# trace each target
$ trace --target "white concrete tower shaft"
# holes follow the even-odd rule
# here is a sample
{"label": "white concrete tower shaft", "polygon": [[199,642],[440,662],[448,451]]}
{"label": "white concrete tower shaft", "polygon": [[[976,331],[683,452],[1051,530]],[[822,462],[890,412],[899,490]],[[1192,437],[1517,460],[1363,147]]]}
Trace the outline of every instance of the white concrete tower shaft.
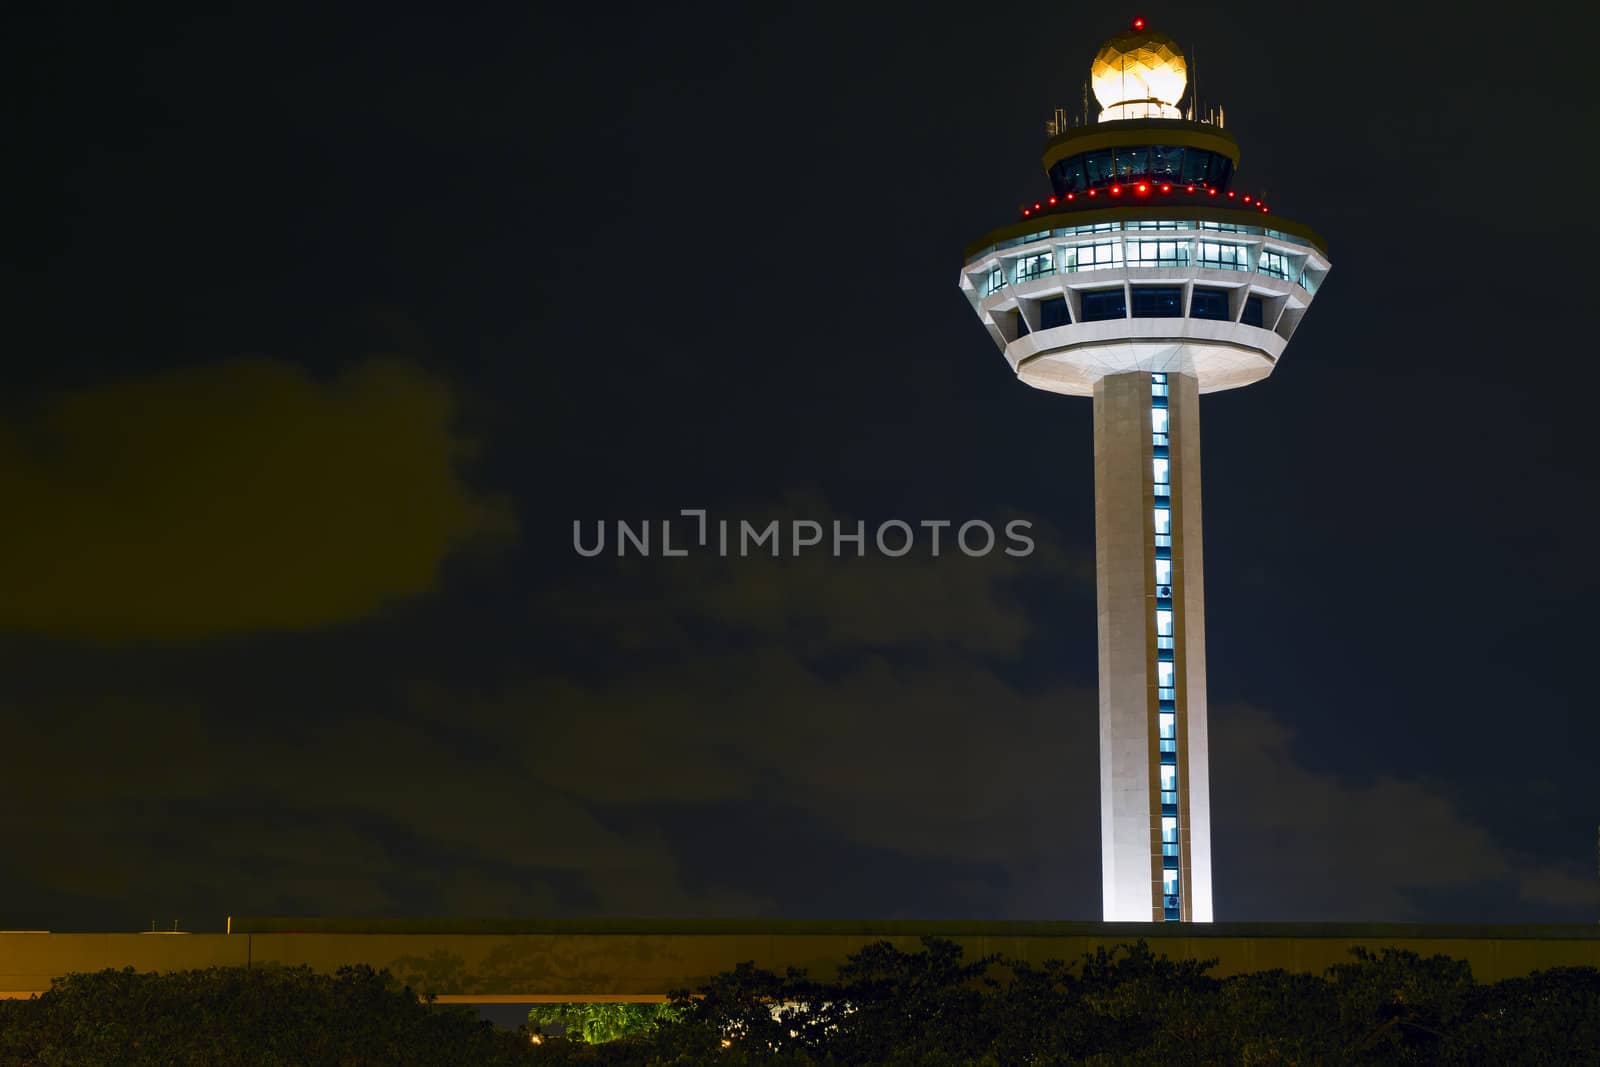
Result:
{"label": "white concrete tower shaft", "polygon": [[1094,428],[1103,914],[1106,921],[1212,921],[1208,746],[1207,741],[1198,381],[1190,375],[1133,372],[1102,377],[1094,387]]}

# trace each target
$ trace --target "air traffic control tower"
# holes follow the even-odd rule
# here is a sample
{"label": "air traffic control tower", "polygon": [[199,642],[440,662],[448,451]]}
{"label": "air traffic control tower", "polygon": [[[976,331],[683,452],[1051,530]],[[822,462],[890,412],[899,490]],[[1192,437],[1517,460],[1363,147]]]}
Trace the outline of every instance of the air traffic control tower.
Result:
{"label": "air traffic control tower", "polygon": [[1107,921],[1212,921],[1213,915],[1206,696],[1199,417],[1199,395],[1247,385],[1271,375],[1331,267],[1324,242],[1312,229],[1274,214],[1267,203],[1233,187],[1241,153],[1220,112],[1204,113],[1186,96],[1189,69],[1177,43],[1139,21],[1104,44],[1093,60],[1090,83],[1101,110],[1074,121],[1058,110],[1042,157],[1053,193],[1020,209],[1020,220],[981,237],[967,249],[959,284],[1019,380],[1038,389],[1093,399],[1098,639],[1103,918]]}

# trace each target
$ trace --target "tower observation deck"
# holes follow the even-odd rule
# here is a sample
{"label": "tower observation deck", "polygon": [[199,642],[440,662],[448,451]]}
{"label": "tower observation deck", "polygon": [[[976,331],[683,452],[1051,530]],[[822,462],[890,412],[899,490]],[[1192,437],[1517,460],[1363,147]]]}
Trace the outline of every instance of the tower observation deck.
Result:
{"label": "tower observation deck", "polygon": [[1041,390],[1093,398],[1095,471],[1103,917],[1108,921],[1212,921],[1213,915],[1202,561],[1199,395],[1249,384],[1271,375],[1331,268],[1324,240],[1310,228],[1276,214],[1256,195],[1234,188],[1240,147],[1215,116],[1184,108],[1187,64],[1178,44],[1138,21],[1101,47],[1090,68],[1099,121],[1072,126],[1057,115],[1042,158],[1052,192],[1019,210],[1018,220],[978,239],[966,251],[958,283],[1018,379]]}

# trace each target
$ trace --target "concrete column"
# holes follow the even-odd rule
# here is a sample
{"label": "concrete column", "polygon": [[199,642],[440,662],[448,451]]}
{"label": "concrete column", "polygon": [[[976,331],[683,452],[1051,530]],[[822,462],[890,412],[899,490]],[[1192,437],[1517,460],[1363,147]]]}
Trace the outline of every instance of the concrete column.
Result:
{"label": "concrete column", "polygon": [[1103,912],[1105,921],[1159,921],[1159,850],[1152,866],[1152,825],[1159,827],[1159,810],[1153,807],[1154,761],[1153,511],[1151,498],[1150,375],[1130,372],[1097,380],[1093,397],[1096,515],[1096,562],[1099,662],[1099,727]]}
{"label": "concrete column", "polygon": [[[1156,681],[1154,497],[1152,475],[1151,376],[1139,371],[1103,377],[1095,384],[1094,403],[1103,918],[1107,921],[1162,921],[1159,780],[1159,710]],[[1169,460],[1171,465],[1174,652],[1177,709],[1180,893],[1184,920],[1212,921],[1208,764],[1206,726],[1199,446],[1198,384],[1193,377],[1168,373]]]}

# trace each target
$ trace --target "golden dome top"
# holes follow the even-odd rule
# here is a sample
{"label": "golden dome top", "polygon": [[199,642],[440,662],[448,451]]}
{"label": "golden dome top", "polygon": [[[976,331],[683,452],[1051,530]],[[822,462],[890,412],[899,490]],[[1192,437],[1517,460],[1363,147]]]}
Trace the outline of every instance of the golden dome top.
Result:
{"label": "golden dome top", "polygon": [[1187,85],[1187,65],[1182,51],[1175,41],[1163,34],[1147,29],[1141,19],[1135,21],[1135,28],[1118,34],[1106,42],[1095,56],[1091,70],[1091,83],[1096,98],[1103,109],[1100,121],[1145,117],[1182,118],[1177,108]]}

